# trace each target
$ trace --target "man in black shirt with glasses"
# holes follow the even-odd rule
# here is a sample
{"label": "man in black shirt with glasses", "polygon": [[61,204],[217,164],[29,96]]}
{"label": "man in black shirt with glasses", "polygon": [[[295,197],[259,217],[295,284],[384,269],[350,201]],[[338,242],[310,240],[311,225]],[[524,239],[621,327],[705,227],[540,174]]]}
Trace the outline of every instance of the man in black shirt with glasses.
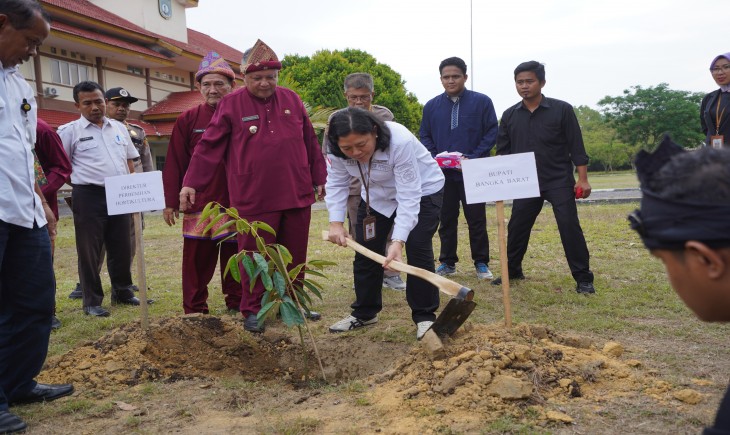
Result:
{"label": "man in black shirt with glasses", "polygon": [[[578,121],[571,105],[562,101],[545,97],[541,91],[546,82],[544,65],[533,60],[518,65],[514,72],[516,89],[523,101],[506,110],[502,116],[497,139],[497,155],[531,152],[535,154],[541,197],[514,200],[511,217],[508,226],[508,240],[507,247],[509,278],[513,280],[525,278],[522,268],[522,261],[527,250],[531,230],[545,200],[551,203],[565,253],[572,275],[577,284],[576,291],[581,294],[595,294],[593,283],[594,277],[589,266],[589,253],[578,217],[575,198],[587,198],[592,190],[587,178],[588,157],[585,151]],[[574,165],[578,173],[578,181],[574,179],[573,170]],[[491,283],[501,285],[501,277]]]}

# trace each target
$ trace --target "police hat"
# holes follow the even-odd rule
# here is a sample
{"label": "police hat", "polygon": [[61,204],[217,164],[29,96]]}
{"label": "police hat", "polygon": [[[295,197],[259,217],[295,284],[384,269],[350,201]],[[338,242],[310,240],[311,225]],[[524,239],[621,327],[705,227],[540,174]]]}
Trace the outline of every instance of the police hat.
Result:
{"label": "police hat", "polygon": [[106,91],[105,98],[110,101],[125,101],[130,103],[130,104],[138,101],[138,99],[134,97],[125,89],[121,87],[115,87],[117,88],[112,88]]}

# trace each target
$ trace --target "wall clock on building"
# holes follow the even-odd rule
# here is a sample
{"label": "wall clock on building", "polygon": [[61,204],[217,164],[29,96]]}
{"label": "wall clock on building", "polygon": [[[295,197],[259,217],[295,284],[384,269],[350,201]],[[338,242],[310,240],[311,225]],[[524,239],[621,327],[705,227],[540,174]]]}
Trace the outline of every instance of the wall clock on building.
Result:
{"label": "wall clock on building", "polygon": [[172,15],[172,11],[171,0],[158,0],[159,4],[159,12],[162,17],[166,19],[170,19]]}

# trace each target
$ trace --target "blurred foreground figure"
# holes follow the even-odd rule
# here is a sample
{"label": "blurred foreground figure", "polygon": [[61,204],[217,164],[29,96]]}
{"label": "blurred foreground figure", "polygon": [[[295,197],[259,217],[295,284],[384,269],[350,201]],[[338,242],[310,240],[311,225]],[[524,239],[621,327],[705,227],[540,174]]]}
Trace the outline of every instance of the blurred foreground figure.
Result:
{"label": "blurred foreground figure", "polygon": [[[632,228],[638,232],[648,250],[664,263],[671,285],[683,301],[701,320],[711,322],[730,322],[730,218],[730,150],[707,147],[689,153],[666,137],[653,154],[640,152],[636,160],[637,174],[641,183],[642,197],[640,209],[629,215]],[[730,387],[720,405],[714,426],[704,429],[704,435],[730,435]]]}

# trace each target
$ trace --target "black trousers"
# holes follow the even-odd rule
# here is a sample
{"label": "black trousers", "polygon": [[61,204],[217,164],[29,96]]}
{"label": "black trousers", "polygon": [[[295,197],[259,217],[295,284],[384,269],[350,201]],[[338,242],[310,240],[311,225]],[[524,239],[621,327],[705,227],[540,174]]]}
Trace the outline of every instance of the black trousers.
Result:
{"label": "black trousers", "polygon": [[439,258],[439,262],[454,266],[458,261],[457,249],[458,243],[458,218],[461,204],[468,227],[471,252],[473,263],[483,263],[489,265],[489,242],[486,227],[486,203],[467,204],[463,181],[453,181],[445,180],[443,206],[441,210],[439,233],[441,248]]}
{"label": "black trousers", "polygon": [[522,261],[526,253],[530,237],[531,230],[546,200],[552,205],[553,212],[558,228],[565,255],[573,277],[576,282],[593,282],[594,277],[589,266],[589,253],[581,226],[578,217],[576,203],[572,187],[567,187],[541,191],[541,197],[513,200],[511,219],[508,224],[508,238],[507,249],[509,276],[522,274]]}
{"label": "black trousers", "polygon": [[35,377],[40,373],[47,355],[54,305],[55,283],[51,251],[51,243],[46,226],[27,228],[0,221],[0,411],[8,411],[9,403],[28,394],[36,385]]}
{"label": "black trousers", "polygon": [[99,262],[106,247],[107,266],[112,288],[111,300],[123,300],[133,297],[131,271],[130,214],[108,216],[104,187],[91,185],[74,185],[72,193],[73,201],[73,212],[80,282],[82,290],[84,307],[101,305],[104,297],[100,274]]}
{"label": "black trousers", "polygon": [[[434,194],[422,197],[420,203],[420,210],[417,224],[410,233],[406,242],[407,264],[434,272],[434,259],[432,239],[438,225],[443,196],[443,191]],[[351,306],[353,316],[365,320],[373,319],[382,309],[382,284],[384,269],[381,265],[358,253],[356,253],[353,266],[356,300]],[[406,299],[412,311],[412,320],[416,323],[423,321],[435,321],[435,313],[439,305],[439,291],[435,286],[420,278],[408,275],[406,282]],[[388,238],[395,219],[395,212],[391,218],[371,210],[376,219],[376,238],[364,242],[362,222],[366,215],[365,201],[361,201],[358,211],[357,222],[355,226],[355,240],[372,251],[385,255]]]}

